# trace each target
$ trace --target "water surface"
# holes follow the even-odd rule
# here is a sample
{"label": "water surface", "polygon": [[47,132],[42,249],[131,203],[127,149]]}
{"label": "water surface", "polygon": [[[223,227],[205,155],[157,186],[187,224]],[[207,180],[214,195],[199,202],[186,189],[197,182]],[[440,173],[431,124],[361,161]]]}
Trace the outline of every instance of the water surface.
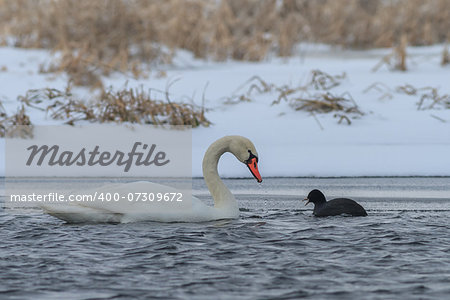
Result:
{"label": "water surface", "polygon": [[[187,299],[286,299],[309,298],[358,299],[447,299],[450,291],[450,178],[357,178],[327,179],[293,178],[266,178],[261,186],[253,180],[225,180],[237,197],[241,211],[241,218],[236,220],[222,220],[199,224],[177,223],[169,224],[150,222],[111,225],[107,224],[70,225],[38,211],[18,214],[0,210],[0,299]],[[367,209],[369,216],[356,218],[340,217],[316,218],[312,216],[312,206],[305,207],[301,201],[312,188],[320,188],[329,197],[351,196]],[[211,203],[203,180],[193,180],[194,194],[205,201]]]}

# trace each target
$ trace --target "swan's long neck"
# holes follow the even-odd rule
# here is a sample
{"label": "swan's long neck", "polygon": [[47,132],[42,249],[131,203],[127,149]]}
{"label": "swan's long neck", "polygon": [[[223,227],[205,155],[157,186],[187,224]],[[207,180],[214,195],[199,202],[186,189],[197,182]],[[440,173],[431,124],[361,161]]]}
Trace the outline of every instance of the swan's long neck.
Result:
{"label": "swan's long neck", "polygon": [[226,152],[231,152],[229,147],[230,143],[230,140],[226,138],[222,138],[215,142],[210,146],[206,152],[204,157],[202,166],[204,179],[209,190],[213,198],[215,208],[221,208],[232,209],[238,211],[237,203],[233,195],[230,191],[225,185],[219,177],[217,168],[220,157]]}

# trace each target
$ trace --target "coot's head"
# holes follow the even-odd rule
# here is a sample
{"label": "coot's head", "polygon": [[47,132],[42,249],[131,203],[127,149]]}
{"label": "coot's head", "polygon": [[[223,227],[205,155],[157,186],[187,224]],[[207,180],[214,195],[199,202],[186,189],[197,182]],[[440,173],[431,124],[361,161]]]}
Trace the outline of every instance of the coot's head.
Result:
{"label": "coot's head", "polygon": [[316,205],[325,203],[326,201],[324,194],[320,191],[316,189],[314,189],[308,194],[307,198],[304,199],[304,201],[307,201],[305,205],[305,206],[311,202],[315,204]]}

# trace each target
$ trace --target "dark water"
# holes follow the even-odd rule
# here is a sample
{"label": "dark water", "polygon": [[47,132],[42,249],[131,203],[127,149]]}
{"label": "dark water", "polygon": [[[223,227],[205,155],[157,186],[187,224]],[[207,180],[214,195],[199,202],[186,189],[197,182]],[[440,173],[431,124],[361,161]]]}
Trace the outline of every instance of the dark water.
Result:
{"label": "dark water", "polygon": [[[52,217],[38,212],[19,215],[0,210],[0,299],[261,299],[331,298],[336,299],[448,299],[450,292],[450,178],[355,178],[333,179],[275,179],[266,179],[260,188],[253,180],[226,180],[237,196],[242,211],[240,219],[194,224],[165,224],[150,222],[113,225],[68,225]],[[369,216],[364,218],[335,217],[317,218],[311,216],[312,207],[304,207],[300,201],[310,189],[319,187],[329,196],[351,196],[367,209]],[[207,201],[207,192],[201,180],[194,180],[195,193]]]}

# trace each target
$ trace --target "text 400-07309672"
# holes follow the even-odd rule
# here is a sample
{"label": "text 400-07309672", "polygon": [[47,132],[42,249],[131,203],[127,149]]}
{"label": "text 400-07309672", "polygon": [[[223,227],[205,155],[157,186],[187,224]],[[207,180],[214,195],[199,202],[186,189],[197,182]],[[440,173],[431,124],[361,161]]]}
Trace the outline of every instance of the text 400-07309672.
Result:
{"label": "text 400-07309672", "polygon": [[96,192],[92,194],[71,194],[67,196],[63,194],[51,192],[46,194],[39,194],[35,193],[29,194],[12,194],[9,196],[10,202],[92,202],[96,201],[107,202],[124,200],[128,200],[130,202],[183,202],[183,193],[179,192],[155,193],[152,192],[148,193],[138,192],[128,193],[124,195],[120,193]]}

